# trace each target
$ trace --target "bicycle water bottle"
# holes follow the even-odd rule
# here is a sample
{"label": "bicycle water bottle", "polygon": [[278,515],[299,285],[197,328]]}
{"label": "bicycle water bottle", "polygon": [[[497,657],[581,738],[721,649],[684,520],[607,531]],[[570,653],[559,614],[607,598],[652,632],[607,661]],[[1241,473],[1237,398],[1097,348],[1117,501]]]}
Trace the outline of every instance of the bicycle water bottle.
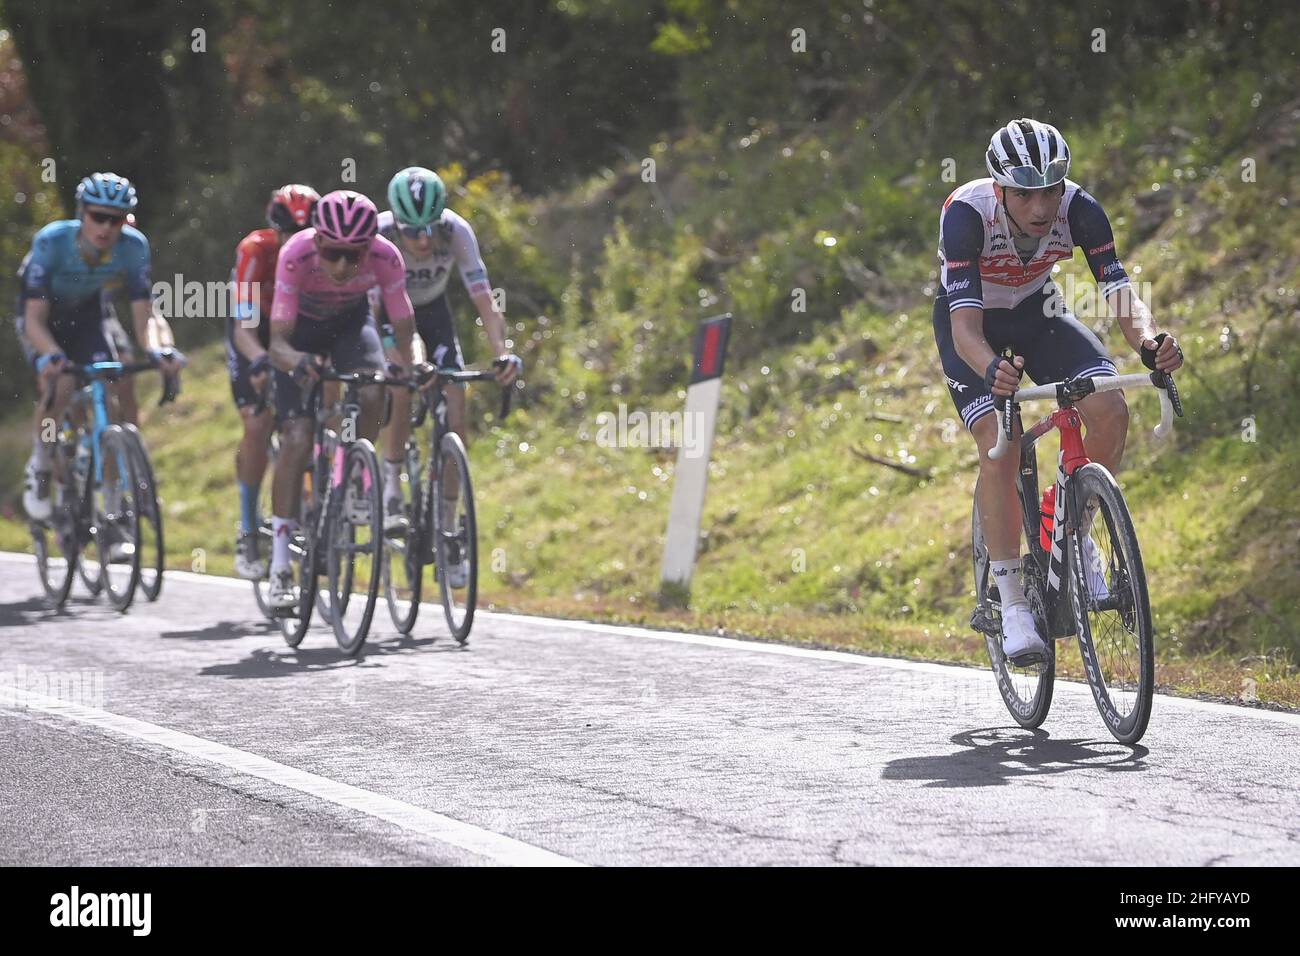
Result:
{"label": "bicycle water bottle", "polygon": [[1052,542],[1054,527],[1054,518],[1056,491],[1056,485],[1052,484],[1047,488],[1042,497],[1040,508],[1040,543],[1044,551],[1050,551]]}

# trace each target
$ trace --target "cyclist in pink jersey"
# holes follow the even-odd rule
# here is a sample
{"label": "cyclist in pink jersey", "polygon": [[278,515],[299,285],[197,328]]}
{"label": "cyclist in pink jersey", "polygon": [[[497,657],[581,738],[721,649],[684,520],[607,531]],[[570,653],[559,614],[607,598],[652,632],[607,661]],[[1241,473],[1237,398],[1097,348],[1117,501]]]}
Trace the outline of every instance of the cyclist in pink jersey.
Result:
{"label": "cyclist in pink jersey", "polygon": [[[297,600],[288,550],[298,509],[302,475],[312,452],[314,410],[306,401],[325,361],[340,372],[385,368],[385,357],[379,335],[369,316],[368,292],[377,288],[392,323],[401,360],[409,367],[414,311],[407,292],[404,262],[395,244],[377,234],[378,212],[372,201],[360,194],[340,189],[321,198],[313,213],[313,227],[293,235],[282,247],[277,264],[269,354],[276,371],[274,392],[281,444],[272,486],[274,532],[270,582],[270,605],[282,609],[294,606]],[[382,386],[371,386],[361,390],[361,415],[357,425],[357,436],[373,441],[378,435],[383,408]]]}

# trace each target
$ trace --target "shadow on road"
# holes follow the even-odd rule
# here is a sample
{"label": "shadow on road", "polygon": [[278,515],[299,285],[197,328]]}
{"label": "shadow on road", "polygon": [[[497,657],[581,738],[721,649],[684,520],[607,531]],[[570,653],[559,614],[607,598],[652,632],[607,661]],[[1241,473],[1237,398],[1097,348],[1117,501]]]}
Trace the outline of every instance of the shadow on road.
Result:
{"label": "shadow on road", "polygon": [[202,640],[230,640],[276,633],[272,624],[264,621],[240,620],[242,621],[223,621],[200,629],[184,631],[168,631],[160,632],[160,637],[171,639]]}
{"label": "shadow on road", "polygon": [[1003,786],[1015,778],[1058,774],[1085,769],[1128,772],[1145,770],[1148,749],[1139,745],[1125,745],[1109,740],[1054,738],[1044,730],[1027,730],[1016,726],[972,730],[955,735],[950,741],[963,749],[947,755],[897,759],[888,763],[883,774],[883,779],[928,781],[925,786],[941,788]]}
{"label": "shadow on road", "polygon": [[30,598],[23,601],[5,604],[0,604],[0,627],[14,627],[57,620],[81,608],[93,609],[96,605],[92,598],[85,597],[75,597],[70,599],[63,609],[55,609],[43,598]]}
{"label": "shadow on road", "polygon": [[[355,659],[344,654],[337,647],[261,648],[255,650],[239,661],[205,667],[198,672],[202,676],[218,676],[233,679],[256,679],[286,677],[304,673],[334,670],[347,667],[381,666],[380,662],[384,656],[431,647],[433,651],[443,653],[451,652],[460,653],[464,650],[448,639],[393,637],[378,641],[368,641],[359,657]],[[188,632],[178,636],[193,636],[204,632]],[[228,636],[247,636],[246,633]],[[260,630],[248,633],[265,633]]]}

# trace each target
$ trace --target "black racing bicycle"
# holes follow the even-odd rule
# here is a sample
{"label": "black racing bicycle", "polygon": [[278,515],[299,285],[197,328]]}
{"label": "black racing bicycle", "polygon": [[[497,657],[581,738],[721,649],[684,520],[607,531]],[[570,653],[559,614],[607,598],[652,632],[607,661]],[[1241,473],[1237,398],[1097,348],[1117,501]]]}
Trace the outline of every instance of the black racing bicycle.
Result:
{"label": "black racing bicycle", "polygon": [[[327,580],[326,609],[339,647],[349,655],[358,655],[367,637],[377,601],[383,553],[382,474],[372,442],[354,435],[361,408],[360,388],[374,385],[406,387],[409,383],[377,371],[339,372],[325,368],[313,386],[309,406],[315,409],[315,438],[313,459],[306,480],[298,530],[290,546],[291,560],[297,565],[298,603],[290,611],[277,613],[286,643],[296,648],[305,636],[314,608],[321,599],[319,585],[322,576]],[[344,388],[339,403],[320,408],[319,392],[323,382],[340,382]],[[338,422],[338,431],[329,425]]]}
{"label": "black racing bicycle", "polygon": [[[476,607],[478,564],[476,517],[468,457],[462,440],[448,427],[445,385],[495,380],[496,371],[506,364],[499,360],[488,370],[435,369],[427,364],[416,368],[414,382],[418,399],[412,409],[413,430],[404,450],[407,481],[403,482],[402,499],[407,520],[399,534],[390,534],[385,540],[383,579],[391,619],[400,633],[409,635],[418,616],[425,566],[431,566],[439,588],[446,621],[453,638],[463,646],[468,640]],[[427,455],[421,456],[418,434],[426,420],[430,423]],[[513,387],[504,387],[499,421],[508,416]],[[434,375],[436,379],[432,388],[422,389]]]}
{"label": "black racing bicycle", "polygon": [[[1084,377],[1018,390],[1011,401],[998,403],[999,439],[989,456],[996,460],[1010,450],[1014,433],[1021,430],[1016,486],[1029,553],[1022,558],[1023,587],[1040,634],[1047,638],[1047,653],[1036,659],[1009,660],[1003,652],[1000,597],[990,581],[989,558],[982,531],[977,492],[972,523],[972,547],[977,603],[970,627],[983,634],[999,691],[1013,718],[1023,727],[1036,728],[1046,719],[1053,697],[1056,639],[1077,635],[1088,682],[1107,728],[1118,741],[1131,745],[1144,735],[1150,716],[1154,691],[1154,635],[1147,584],[1138,541],[1130,511],[1111,472],[1086,457],[1076,403],[1092,393],[1149,385],[1158,388],[1162,414],[1155,431],[1160,438],[1170,433],[1174,414],[1182,416],[1182,405],[1171,375],[1155,372],[1120,376]],[[1052,512],[1041,512],[1035,450],[1039,439],[1054,429],[1062,432]],[[1058,409],[1024,432],[1019,408],[1023,402],[1055,398]]]}

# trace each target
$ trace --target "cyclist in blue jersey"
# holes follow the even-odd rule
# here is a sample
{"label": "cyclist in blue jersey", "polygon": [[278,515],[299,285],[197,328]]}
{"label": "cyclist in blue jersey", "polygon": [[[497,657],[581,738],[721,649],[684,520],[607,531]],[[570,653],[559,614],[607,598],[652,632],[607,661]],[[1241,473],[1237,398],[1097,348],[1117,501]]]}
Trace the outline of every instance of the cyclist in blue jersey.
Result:
{"label": "cyclist in blue jersey", "polygon": [[[1052,267],[1080,246],[1108,308],[1128,343],[1150,368],[1171,372],[1182,365],[1182,354],[1173,335],[1158,331],[1147,306],[1135,295],[1116,250],[1111,226],[1099,202],[1067,177],[1071,156],[1065,140],[1053,126],[1021,118],[994,133],[985,157],[991,178],[976,179],[956,189],[945,201],[940,219],[941,286],[932,312],[935,338],[952,400],[979,448],[980,472],[976,492],[993,578],[1001,597],[1005,655],[1015,663],[1033,660],[1047,650],[1026,601],[1021,574],[1019,509],[1015,487],[1016,455],[992,461],[987,454],[998,438],[993,398],[1012,396],[1023,372],[1036,382],[1058,381],[1071,376],[1116,375],[1115,364],[1097,336],[1065,309],[1051,275]],[[1121,391],[1086,396],[1077,406],[1085,424],[1087,456],[1117,473],[1126,441],[1128,410]],[[1094,592],[1107,590],[1098,549],[1086,541],[1087,577]],[[1012,361],[1000,356],[1009,347]]]}
{"label": "cyclist in blue jersey", "polygon": [[[132,318],[138,342],[149,342],[152,313],[149,245],[145,236],[125,222],[137,202],[136,190],[128,180],[113,173],[95,173],[82,180],[77,189],[77,218],[52,222],[37,232],[21,269],[18,320],[19,339],[37,376],[38,398],[32,426],[32,455],[27,465],[23,505],[31,520],[46,521],[52,513],[49,432],[44,423],[61,420],[74,389],[73,379],[59,374],[66,360],[81,364],[114,359],[115,352],[105,333],[104,289],[123,282],[131,303]],[[164,376],[176,375],[180,368],[179,358],[155,353]],[[55,386],[53,406],[44,408],[44,396],[51,385]]]}

